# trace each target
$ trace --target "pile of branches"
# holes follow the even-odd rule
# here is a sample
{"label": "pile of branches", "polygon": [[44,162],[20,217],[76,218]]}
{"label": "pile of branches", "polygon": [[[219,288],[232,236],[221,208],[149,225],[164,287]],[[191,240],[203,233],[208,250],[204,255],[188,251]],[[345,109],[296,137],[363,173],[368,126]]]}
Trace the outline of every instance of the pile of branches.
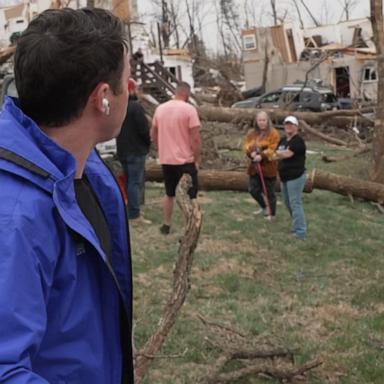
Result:
{"label": "pile of branches", "polygon": [[253,339],[248,337],[244,334],[231,326],[224,325],[205,319],[202,315],[198,315],[199,318],[208,329],[208,335],[205,339],[210,346],[217,351],[219,355],[201,379],[199,384],[218,384],[233,383],[241,379],[258,376],[276,379],[283,383],[289,383],[295,380],[305,380],[308,372],[321,365],[322,361],[317,359],[298,366],[295,362],[295,351],[288,348],[275,347],[270,341],[259,338]]}

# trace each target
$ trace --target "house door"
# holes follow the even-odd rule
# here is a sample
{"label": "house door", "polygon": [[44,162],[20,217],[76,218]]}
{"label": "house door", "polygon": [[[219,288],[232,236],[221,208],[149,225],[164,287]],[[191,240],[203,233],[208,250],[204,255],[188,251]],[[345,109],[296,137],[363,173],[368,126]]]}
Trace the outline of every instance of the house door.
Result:
{"label": "house door", "polygon": [[350,97],[350,84],[349,67],[338,67],[340,68],[335,68],[336,82],[336,95],[339,97]]}

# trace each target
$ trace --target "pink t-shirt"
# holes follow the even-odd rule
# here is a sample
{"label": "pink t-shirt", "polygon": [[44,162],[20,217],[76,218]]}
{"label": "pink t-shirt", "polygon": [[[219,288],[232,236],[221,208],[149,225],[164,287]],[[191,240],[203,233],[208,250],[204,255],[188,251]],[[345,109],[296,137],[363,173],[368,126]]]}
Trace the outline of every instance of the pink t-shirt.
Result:
{"label": "pink t-shirt", "polygon": [[153,124],[157,126],[158,132],[158,147],[160,164],[164,164],[177,165],[194,162],[194,155],[191,146],[190,133],[190,129],[196,127],[200,127],[200,121],[196,109],[191,105],[186,102],[179,100],[171,100],[157,107],[153,119]]}

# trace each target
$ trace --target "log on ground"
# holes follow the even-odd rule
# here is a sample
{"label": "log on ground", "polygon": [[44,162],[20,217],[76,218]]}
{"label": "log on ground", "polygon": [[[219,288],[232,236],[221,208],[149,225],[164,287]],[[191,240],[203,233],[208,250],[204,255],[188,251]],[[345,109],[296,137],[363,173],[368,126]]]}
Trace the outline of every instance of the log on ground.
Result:
{"label": "log on ground", "polygon": [[[248,192],[248,176],[245,171],[211,170],[199,170],[198,177],[199,190],[212,191],[229,191]],[[153,164],[146,164],[145,177],[146,181],[163,182],[163,176],[161,166]],[[313,183],[309,178],[305,186],[304,192],[311,192]],[[279,183],[277,183],[276,190],[280,191]]]}
{"label": "log on ground", "polygon": [[[384,204],[384,185],[355,178],[348,177],[318,170],[313,170],[309,175],[307,179],[304,191],[309,193],[314,189],[318,189],[325,190],[347,196],[351,196]],[[244,192],[248,191],[248,177],[245,172],[237,171],[209,170],[200,170],[198,178],[200,190],[231,191],[237,191]],[[162,168],[158,165],[147,165],[146,170],[146,181],[150,181],[163,182]],[[277,191],[279,188],[279,183],[277,183]]]}
{"label": "log on ground", "polygon": [[[310,125],[322,125],[325,121],[329,125],[344,128],[357,124],[364,127],[372,125],[372,122],[368,119],[361,116],[358,111],[343,111],[345,110],[322,112],[293,112],[277,109],[263,109],[269,114],[273,121],[280,123],[282,123],[285,117],[290,114],[294,114],[298,119],[306,121]],[[211,121],[225,122],[229,123],[235,121],[240,121],[244,119],[250,120],[254,118],[259,109],[220,108],[210,107],[200,107],[199,110],[200,117],[204,120]]]}

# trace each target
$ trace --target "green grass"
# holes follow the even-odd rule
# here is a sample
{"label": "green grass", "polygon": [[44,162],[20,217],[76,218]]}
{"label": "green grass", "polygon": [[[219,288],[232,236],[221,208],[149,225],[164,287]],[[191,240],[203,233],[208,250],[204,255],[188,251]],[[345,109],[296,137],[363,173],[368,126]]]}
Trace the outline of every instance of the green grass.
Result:
{"label": "green grass", "polygon": [[[217,322],[229,325],[258,340],[268,340],[279,346],[298,349],[298,363],[321,356],[325,363],[308,376],[307,383],[384,384],[384,265],[383,248],[384,216],[368,202],[356,200],[352,203],[348,198],[328,192],[316,190],[304,196],[304,205],[309,228],[308,237],[305,241],[293,240],[290,235],[290,219],[283,205],[279,204],[276,218],[271,223],[251,213],[257,208],[248,193],[218,192],[202,192],[199,197],[204,214],[203,227],[195,256],[191,279],[191,291],[177,321],[162,351],[162,355],[181,355],[177,358],[158,359],[153,364],[145,383],[159,384],[196,383],[207,367],[220,353],[206,341],[210,331],[196,318],[198,313]],[[156,326],[170,290],[172,272],[183,223],[179,210],[175,209],[173,231],[168,237],[160,236],[162,188],[154,184],[147,184],[145,214],[155,224],[145,227],[136,227],[131,230],[135,278],[134,309],[136,346],[140,346]],[[334,155],[342,155],[344,151],[316,143],[308,147],[317,153],[308,155],[308,169],[318,168],[351,176],[368,177],[369,157],[362,157],[341,163],[324,164],[321,160],[321,152]],[[252,378],[237,383],[271,383],[261,378]]]}

